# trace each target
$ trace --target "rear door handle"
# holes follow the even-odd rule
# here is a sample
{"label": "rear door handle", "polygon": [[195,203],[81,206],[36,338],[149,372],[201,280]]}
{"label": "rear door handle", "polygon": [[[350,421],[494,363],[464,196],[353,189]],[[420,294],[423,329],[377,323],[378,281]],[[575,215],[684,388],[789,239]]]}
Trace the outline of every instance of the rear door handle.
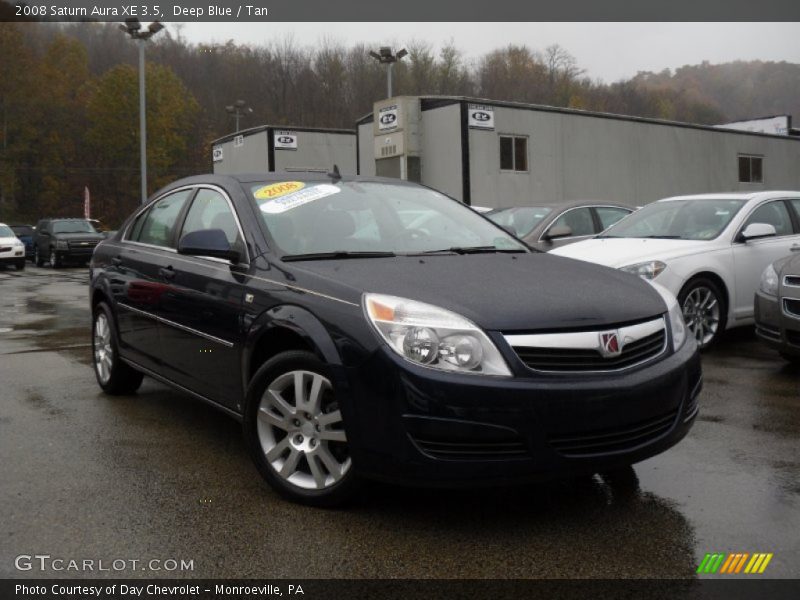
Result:
{"label": "rear door handle", "polygon": [[159,274],[165,279],[170,280],[175,277],[175,271],[171,265],[164,268],[159,268]]}
{"label": "rear door handle", "polygon": [[800,245],[794,245],[790,247],[790,251],[792,252],[796,252],[800,251]]}

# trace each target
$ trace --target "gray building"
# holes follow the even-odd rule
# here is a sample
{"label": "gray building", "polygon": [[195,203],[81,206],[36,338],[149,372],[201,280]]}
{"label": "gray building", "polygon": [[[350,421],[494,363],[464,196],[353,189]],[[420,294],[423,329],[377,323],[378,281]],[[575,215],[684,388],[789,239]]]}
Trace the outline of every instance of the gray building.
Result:
{"label": "gray building", "polygon": [[376,103],[373,112],[358,121],[358,170],[361,175],[383,175],[418,181],[472,205],[500,207],[590,199],[618,202],[637,206],[668,196],[693,193],[777,189],[800,189],[800,137],[769,134],[561,108],[458,97],[395,97]]}
{"label": "gray building", "polygon": [[332,169],[335,163],[342,174],[356,174],[357,139],[354,130],[274,126],[267,125],[249,129],[217,139],[212,144],[213,173],[220,174],[255,172],[269,172],[290,169]]}

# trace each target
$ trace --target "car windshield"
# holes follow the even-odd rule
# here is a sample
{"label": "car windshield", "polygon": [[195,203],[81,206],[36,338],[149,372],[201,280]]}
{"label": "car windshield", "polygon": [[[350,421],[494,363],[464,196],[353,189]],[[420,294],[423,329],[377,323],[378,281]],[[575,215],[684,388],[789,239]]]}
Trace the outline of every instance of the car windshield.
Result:
{"label": "car windshield", "polygon": [[54,221],[52,226],[54,234],[73,233],[97,233],[97,232],[90,222],[83,220],[70,220],[68,221]]}
{"label": "car windshield", "polygon": [[521,207],[501,209],[492,212],[486,215],[490,219],[499,225],[509,228],[515,232],[518,237],[523,237],[528,235],[546,216],[552,212],[552,207],[537,206],[535,207]]}
{"label": "car windshield", "polygon": [[33,236],[33,228],[30,226],[15,226],[13,225],[10,227],[14,234],[18,236]]}
{"label": "car windshield", "polygon": [[11,228],[5,225],[0,225],[0,238],[12,237],[16,237],[15,233],[13,232]]}
{"label": "car windshield", "polygon": [[286,256],[304,256],[336,253],[351,256],[453,252],[457,253],[480,252],[528,252],[525,247],[502,230],[460,203],[430,189],[415,185],[352,181],[322,182],[283,181],[254,184],[250,189],[260,214],[282,254]]}
{"label": "car windshield", "polygon": [[608,238],[654,238],[696,240],[710,240],[715,238],[721,233],[744,204],[745,200],[733,199],[687,199],[652,203],[631,214],[612,226],[599,237]]}

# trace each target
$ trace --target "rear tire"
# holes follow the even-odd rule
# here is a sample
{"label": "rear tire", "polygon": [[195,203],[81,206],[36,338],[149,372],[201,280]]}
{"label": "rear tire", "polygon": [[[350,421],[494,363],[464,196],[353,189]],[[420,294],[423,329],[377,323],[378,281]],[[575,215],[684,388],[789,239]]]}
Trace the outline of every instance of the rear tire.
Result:
{"label": "rear tire", "polygon": [[800,356],[793,355],[782,351],[779,353],[782,358],[793,366],[800,366]]}
{"label": "rear tire", "polygon": [[244,436],[258,470],[267,482],[281,495],[294,502],[321,507],[331,507],[343,504],[353,497],[360,483],[354,472],[340,410],[328,366],[315,355],[306,351],[288,351],[277,355],[260,367],[248,387],[243,426]]}
{"label": "rear tire", "polygon": [[105,302],[99,302],[94,309],[92,325],[92,347],[94,371],[99,385],[107,393],[111,395],[125,395],[134,393],[141,385],[143,378],[143,374],[129,366],[120,358],[117,331],[111,310]]}

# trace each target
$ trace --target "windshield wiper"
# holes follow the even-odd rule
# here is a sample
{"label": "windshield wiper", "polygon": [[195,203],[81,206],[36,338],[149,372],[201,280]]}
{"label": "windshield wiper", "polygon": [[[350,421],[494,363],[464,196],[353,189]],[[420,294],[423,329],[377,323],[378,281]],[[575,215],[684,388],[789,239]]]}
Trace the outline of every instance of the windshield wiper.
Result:
{"label": "windshield wiper", "polygon": [[284,262],[321,260],[330,259],[370,258],[393,257],[397,255],[393,252],[385,251],[334,251],[330,252],[325,252],[301,254],[287,255],[282,256],[281,259]]}
{"label": "windshield wiper", "polygon": [[505,249],[494,246],[483,246],[463,247],[456,246],[444,249],[430,250],[421,252],[421,254],[439,254],[443,253],[466,254],[491,253],[523,253],[526,251],[522,248],[510,249]]}
{"label": "windshield wiper", "polygon": [[641,236],[642,238],[649,239],[681,239],[682,237],[683,236],[673,235],[650,235],[646,236]]}

